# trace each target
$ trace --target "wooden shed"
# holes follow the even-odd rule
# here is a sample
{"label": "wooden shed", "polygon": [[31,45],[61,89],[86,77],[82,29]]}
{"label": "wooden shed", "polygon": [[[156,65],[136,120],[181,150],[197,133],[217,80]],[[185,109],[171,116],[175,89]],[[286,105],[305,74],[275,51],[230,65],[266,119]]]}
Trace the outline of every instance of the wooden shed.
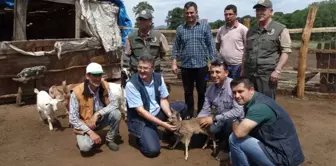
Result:
{"label": "wooden shed", "polygon": [[[22,94],[23,99],[34,97],[33,88],[46,89],[53,85],[60,85],[64,79],[69,84],[78,83],[84,81],[85,70],[86,66],[91,62],[101,63],[106,74],[104,77],[109,80],[120,79],[120,64],[121,50],[106,53],[101,45],[96,45],[95,47],[89,46],[80,49],[67,51],[59,58],[55,52],[49,52],[56,49],[54,46],[56,42],[70,42],[83,40],[80,29],[80,19],[79,2],[75,0],[59,0],[29,1],[32,5],[28,7],[28,0],[15,0],[15,5],[11,13],[9,9],[0,9],[0,13],[6,13],[13,18],[13,28],[12,32],[8,31],[8,27],[6,33],[13,33],[12,41],[0,41],[0,103],[15,102],[21,105],[20,99]],[[27,20],[36,20],[36,13],[41,13],[42,10],[46,14],[52,15],[51,12],[58,13],[67,12],[63,15],[70,18],[63,18],[69,27],[68,31],[63,30],[66,35],[55,39],[34,39],[34,35],[37,31],[31,30],[27,34]],[[45,66],[46,70],[40,75],[23,80],[16,75],[26,68],[34,67],[36,66]],[[45,51],[50,53],[40,56],[23,54],[19,50],[30,52]],[[49,20],[51,25],[56,26],[55,22]],[[53,5],[46,5],[46,2],[55,4]],[[9,19],[2,16],[0,19]],[[26,40],[28,35],[31,39]],[[44,9],[40,10],[39,5]],[[56,29],[60,27],[53,27]]]}

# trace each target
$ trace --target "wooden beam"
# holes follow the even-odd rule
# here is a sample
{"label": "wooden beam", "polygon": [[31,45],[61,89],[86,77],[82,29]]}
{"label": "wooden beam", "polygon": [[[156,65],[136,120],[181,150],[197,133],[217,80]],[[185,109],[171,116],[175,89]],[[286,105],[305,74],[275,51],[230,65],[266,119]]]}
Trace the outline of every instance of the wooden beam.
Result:
{"label": "wooden beam", "polygon": [[43,0],[46,1],[57,3],[69,4],[74,5],[75,4],[75,0]]}
{"label": "wooden beam", "polygon": [[15,0],[14,7],[14,17],[13,34],[13,40],[26,40],[26,20],[27,12],[28,0]]}
{"label": "wooden beam", "polygon": [[[331,32],[329,33],[333,32],[336,32],[336,27],[324,27],[320,28],[313,28],[311,31],[311,33],[316,33]],[[304,29],[302,28],[298,28],[296,29],[288,29],[290,34],[293,34],[302,33]],[[176,33],[176,31],[174,30],[158,30],[162,33]],[[120,26],[119,28],[122,29],[128,29],[137,30],[137,28],[132,28]],[[212,33],[217,33],[218,31],[218,29],[211,29]]]}
{"label": "wooden beam", "polygon": [[75,13],[76,11],[75,18],[75,38],[80,38],[81,26],[81,9],[80,5],[79,0],[76,0],[75,3]]}
{"label": "wooden beam", "polygon": [[298,67],[299,67],[298,71],[297,80],[298,91],[297,92],[297,97],[302,99],[304,97],[305,79],[305,73],[307,60],[308,46],[311,34],[312,29],[315,19],[318,8],[318,6],[314,6],[310,7],[309,13],[307,17],[306,23],[302,36],[302,44],[300,49]]}

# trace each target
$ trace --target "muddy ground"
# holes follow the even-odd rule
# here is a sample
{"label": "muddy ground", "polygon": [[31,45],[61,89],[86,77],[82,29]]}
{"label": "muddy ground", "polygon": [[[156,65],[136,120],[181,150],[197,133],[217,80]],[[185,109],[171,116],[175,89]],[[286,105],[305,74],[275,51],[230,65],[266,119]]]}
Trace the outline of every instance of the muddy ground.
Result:
{"label": "muddy ground", "polygon": [[[193,165],[205,166],[210,165],[215,166],[221,164],[210,155],[212,151],[211,148],[204,150],[194,146],[189,152],[189,160],[185,162],[184,157],[183,146],[180,145],[178,149],[174,150],[170,150],[163,148],[159,157],[154,159],[148,159],[141,155],[135,147],[129,145],[127,128],[122,121],[120,130],[123,142],[119,152],[112,152],[104,145],[100,147],[101,151],[90,157],[82,157],[75,145],[76,141],[71,129],[67,128],[68,122],[67,118],[59,118],[64,128],[56,131],[49,131],[47,125],[40,122],[38,115],[35,109],[35,105],[28,105],[21,107],[17,107],[14,105],[1,105],[0,110],[0,166],[71,166],[77,165],[79,166],[90,165],[127,166],[136,165],[157,166],[180,165],[189,166]],[[336,165],[336,116],[335,101],[315,100],[300,100],[287,96],[279,96],[277,100],[290,114],[295,123],[306,158],[304,165]],[[183,89],[178,86],[173,86],[172,89],[171,99],[179,100],[183,100]],[[166,142],[161,144],[163,147],[167,146]]]}

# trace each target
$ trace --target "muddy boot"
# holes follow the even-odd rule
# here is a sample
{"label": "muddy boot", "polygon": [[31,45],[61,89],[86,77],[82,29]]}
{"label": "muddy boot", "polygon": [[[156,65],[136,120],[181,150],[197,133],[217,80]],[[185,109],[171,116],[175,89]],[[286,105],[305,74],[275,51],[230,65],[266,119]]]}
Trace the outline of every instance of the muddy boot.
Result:
{"label": "muddy boot", "polygon": [[113,141],[106,141],[106,145],[108,146],[111,151],[119,151],[119,145],[118,145]]}

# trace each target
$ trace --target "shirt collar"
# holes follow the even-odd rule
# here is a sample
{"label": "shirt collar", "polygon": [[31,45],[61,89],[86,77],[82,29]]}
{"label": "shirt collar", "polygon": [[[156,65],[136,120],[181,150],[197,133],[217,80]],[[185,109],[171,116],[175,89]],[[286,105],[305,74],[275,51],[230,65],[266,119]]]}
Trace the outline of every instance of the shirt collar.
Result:
{"label": "shirt collar", "polygon": [[229,27],[225,25],[226,29],[233,29],[238,27],[239,25],[239,21],[238,23],[237,19],[232,27]]}
{"label": "shirt collar", "polygon": [[200,25],[200,22],[201,21],[197,20],[195,25],[193,27],[189,27],[187,23],[184,24],[185,28],[194,28],[195,26]]}
{"label": "shirt collar", "polygon": [[251,99],[247,104],[246,107],[248,108],[252,106],[255,100],[257,93],[256,91],[255,91],[252,98]]}
{"label": "shirt collar", "polygon": [[271,17],[264,27],[260,27],[259,23],[258,26],[260,30],[264,30],[268,31],[269,30],[269,26],[272,22],[272,21]]}
{"label": "shirt collar", "polygon": [[[225,81],[224,81],[222,86],[221,89],[224,90],[226,88],[229,81],[228,82],[229,78],[228,76]],[[216,83],[215,86],[216,88],[220,88]]]}
{"label": "shirt collar", "polygon": [[[94,95],[96,94],[90,87],[89,85],[88,88],[91,94]],[[98,92],[100,87],[98,87],[96,91],[97,92]]]}

